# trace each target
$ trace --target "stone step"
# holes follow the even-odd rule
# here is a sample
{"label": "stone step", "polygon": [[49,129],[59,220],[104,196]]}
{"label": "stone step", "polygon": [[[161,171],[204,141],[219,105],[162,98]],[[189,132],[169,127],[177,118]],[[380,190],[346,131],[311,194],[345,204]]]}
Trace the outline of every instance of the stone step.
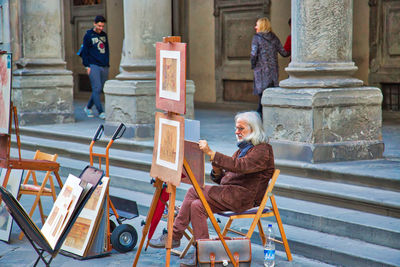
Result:
{"label": "stone step", "polygon": [[[277,196],[277,200],[282,219],[285,223],[308,229],[312,229],[332,234],[345,236],[358,239],[377,244],[400,249],[400,219],[368,213],[365,212],[305,201],[293,198]],[[110,166],[111,186],[114,190],[127,190],[132,197],[142,200],[141,194],[146,194],[150,196],[154,193],[154,188],[150,182],[151,178],[148,172],[126,168]],[[89,162],[67,158],[60,158],[61,166],[61,175],[66,178],[69,173],[79,175],[81,171]],[[292,181],[300,178],[280,175],[279,179],[275,188],[279,188],[278,183],[289,184],[295,185],[297,183]],[[183,183],[177,189],[177,201],[182,201],[187,190],[191,186]],[[150,205],[152,199],[146,199],[143,206]],[[23,151],[24,153],[30,153],[33,157],[33,152]]]}
{"label": "stone step", "polygon": [[373,160],[368,160],[362,161],[362,164],[356,165],[357,161],[313,164],[308,163],[284,160],[275,160],[276,167],[280,169],[282,173],[290,175],[305,177],[320,180],[331,181],[349,184],[359,185],[383,189],[400,192],[400,174],[394,166],[400,167],[400,159],[392,157],[393,158],[388,158]]}
{"label": "stone step", "polygon": [[[394,158],[389,159],[365,161],[362,162],[368,162],[368,169],[362,166],[355,171],[353,162],[344,162],[334,163],[334,169],[331,163],[326,163],[312,164],[301,162],[279,160],[275,160],[276,167],[280,169],[282,173],[320,180],[331,181],[365,186],[379,188],[394,191],[400,191],[400,173],[393,173],[391,166],[396,165],[400,166],[400,159]],[[81,133],[72,131],[68,129],[63,132],[56,131],[51,129],[41,130],[37,128],[21,127],[21,135],[22,147],[25,149],[35,149],[39,148],[52,153],[66,154],[78,151],[65,150],[64,147],[74,147],[79,144],[80,149],[84,154],[88,154],[90,143],[95,131],[89,135],[87,131]],[[114,150],[119,150],[122,152],[138,152],[146,154],[152,154],[153,148],[153,141],[134,141],[122,138],[113,143],[110,153]],[[100,149],[102,153],[111,138],[103,137],[95,143],[95,148]],[[151,168],[139,160],[138,162],[130,162],[137,166],[135,167],[143,170]],[[78,153],[72,155],[83,159],[88,156]],[[370,169],[381,169],[376,173],[371,173]],[[232,151],[221,151],[228,154]],[[116,152],[115,155],[122,154]],[[113,166],[117,162],[112,162]],[[388,162],[392,162],[389,167]],[[221,146],[220,149],[226,149]],[[129,157],[131,160],[135,157]]]}
{"label": "stone step", "polygon": [[[332,181],[318,180],[295,176],[281,174],[275,187],[275,193],[279,195],[342,207],[365,211],[372,213],[400,218],[400,192],[339,183]],[[22,148],[31,150],[39,149],[51,153],[57,153],[61,156],[84,161],[89,163],[89,144],[50,139],[44,144],[42,138],[28,136],[24,138]],[[149,172],[151,166],[152,154],[144,152],[144,153],[122,149],[111,148],[109,152],[110,158],[110,166],[122,167],[128,169],[134,169]],[[105,153],[105,148],[101,146],[94,146],[94,152],[101,153]],[[207,179],[211,166],[207,161],[206,166]]]}
{"label": "stone step", "polygon": [[[285,209],[283,205],[279,207],[282,218],[285,222],[284,227],[292,253],[316,260],[323,261],[329,264],[344,266],[397,266],[400,262],[400,250],[374,244],[363,241],[342,236],[308,229],[288,224],[285,220]],[[141,214],[147,214],[153,195],[138,192],[133,195],[131,190],[110,188],[110,194],[117,194],[121,197],[136,201],[139,207]],[[244,219],[235,221],[232,228],[244,233],[250,224],[250,220]],[[337,231],[344,230],[350,223],[344,221],[343,225],[335,225],[334,223],[324,226],[333,228],[338,227]],[[262,245],[257,229],[252,236],[252,244]],[[220,228],[222,228],[226,222],[226,218],[216,215],[221,221]],[[210,222],[209,222],[210,235],[217,235]],[[274,224],[274,230],[277,236],[280,237],[279,231],[275,222]],[[277,203],[285,203],[285,198],[277,197]],[[277,249],[284,253],[283,245],[277,245]],[[263,219],[263,226],[267,225],[269,221]],[[394,236],[393,242],[399,241]],[[369,236],[377,234],[372,232]],[[397,229],[397,237],[399,233],[399,229]],[[353,229],[358,226],[352,225]],[[181,201],[177,201],[178,206]],[[368,224],[367,220],[364,224]],[[325,220],[331,220],[330,218]]]}
{"label": "stone step", "polygon": [[[400,248],[400,219],[394,218],[341,208],[284,197],[277,196],[276,198],[282,219],[285,223],[295,226],[312,230],[316,230],[321,232],[362,240],[366,242],[398,249]],[[154,188],[146,190],[140,189],[139,192],[132,193],[131,187],[124,196],[137,199],[136,194],[145,194],[150,195],[154,192]],[[177,193],[177,201],[182,201],[186,190]],[[143,204],[149,206],[152,199],[146,199]],[[181,185],[186,189],[188,185]],[[118,188],[118,192],[124,192]],[[139,197],[141,201],[145,198]],[[184,189],[179,187],[178,189]]]}
{"label": "stone step", "polygon": [[367,187],[331,182],[324,181],[293,176],[282,174],[279,178],[275,187],[275,193],[279,195],[303,200],[341,207],[392,217],[400,218],[400,192],[391,191]]}

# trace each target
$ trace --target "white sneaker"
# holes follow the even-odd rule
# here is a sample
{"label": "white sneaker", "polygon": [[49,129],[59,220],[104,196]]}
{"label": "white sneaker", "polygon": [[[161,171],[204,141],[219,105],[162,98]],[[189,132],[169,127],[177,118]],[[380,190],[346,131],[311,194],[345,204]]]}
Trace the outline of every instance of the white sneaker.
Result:
{"label": "white sneaker", "polygon": [[85,106],[84,109],[85,114],[86,112],[87,117],[94,117],[92,110],[88,108]]}
{"label": "white sneaker", "polygon": [[104,120],[106,117],[105,113],[103,112],[99,114],[99,118]]}

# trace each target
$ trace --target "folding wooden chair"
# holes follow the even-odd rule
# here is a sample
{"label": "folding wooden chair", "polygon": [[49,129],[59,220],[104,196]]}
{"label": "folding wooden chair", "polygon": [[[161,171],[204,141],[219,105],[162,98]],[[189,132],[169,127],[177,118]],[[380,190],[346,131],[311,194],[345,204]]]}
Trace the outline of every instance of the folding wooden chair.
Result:
{"label": "folding wooden chair", "polygon": [[[12,169],[15,169],[37,171],[53,172],[61,189],[62,185],[61,178],[58,173],[60,164],[54,161],[38,159],[23,159],[21,155],[21,146],[19,130],[19,126],[17,113],[17,109],[11,101],[10,107],[9,134],[0,134],[0,168],[7,169],[5,177],[2,186],[6,188],[10,174]],[[14,158],[10,157],[11,141],[11,132],[12,119],[14,119],[15,133],[17,141],[18,153],[18,157]],[[33,210],[30,215],[32,217]],[[20,240],[22,237],[20,235]],[[1,197],[0,202],[1,204]]]}
{"label": "folding wooden chair", "polygon": [[[244,236],[250,239],[254,231],[256,226],[258,226],[259,232],[263,245],[267,244],[266,243],[266,237],[261,224],[261,218],[270,217],[274,216],[278,225],[279,230],[281,235],[282,241],[278,240],[273,240],[279,243],[283,243],[286,253],[289,262],[292,260],[292,256],[290,250],[284,230],[279,212],[276,203],[275,198],[272,192],[274,186],[281,170],[275,169],[274,173],[269,183],[268,187],[262,200],[259,207],[255,207],[245,211],[241,213],[235,213],[230,211],[217,214],[225,217],[229,217],[228,221],[225,226],[222,233],[225,237],[228,231]],[[238,219],[247,219],[249,218],[253,220],[247,233],[245,234],[230,228],[233,220]],[[271,203],[272,209],[266,206],[268,200],[269,198]]]}
{"label": "folding wooden chair", "polygon": [[[20,199],[22,195],[32,195],[36,196],[29,214],[31,218],[37,206],[39,206],[40,216],[41,216],[42,224],[44,224],[46,215],[44,215],[41,200],[41,196],[53,196],[53,203],[56,199],[56,192],[52,176],[50,170],[46,172],[41,185],[38,181],[35,170],[28,170],[27,174],[24,180],[21,185],[17,200],[21,200]],[[52,162],[56,162],[58,155],[56,154],[50,154],[42,152],[39,150],[37,150],[34,157],[34,160],[43,160]],[[61,181],[57,181],[60,188],[63,186]],[[32,175],[32,183],[28,183],[29,179]],[[50,187],[46,187],[48,180],[50,184]],[[22,232],[19,238],[22,239]]]}

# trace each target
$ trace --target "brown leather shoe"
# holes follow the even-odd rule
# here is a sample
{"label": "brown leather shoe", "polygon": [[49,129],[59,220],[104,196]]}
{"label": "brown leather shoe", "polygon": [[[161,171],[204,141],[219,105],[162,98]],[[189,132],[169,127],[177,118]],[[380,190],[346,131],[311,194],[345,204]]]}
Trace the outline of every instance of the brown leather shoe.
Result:
{"label": "brown leather shoe", "polygon": [[187,254],[187,257],[184,258],[180,260],[180,267],[195,267],[197,266],[197,262],[196,253],[192,253],[194,254]]}
{"label": "brown leather shoe", "polygon": [[[155,248],[165,248],[166,243],[168,236],[168,234],[167,233],[163,233],[159,238],[155,239],[151,239],[149,243],[149,246]],[[180,240],[176,240],[172,239],[172,248],[176,248],[180,246]]]}

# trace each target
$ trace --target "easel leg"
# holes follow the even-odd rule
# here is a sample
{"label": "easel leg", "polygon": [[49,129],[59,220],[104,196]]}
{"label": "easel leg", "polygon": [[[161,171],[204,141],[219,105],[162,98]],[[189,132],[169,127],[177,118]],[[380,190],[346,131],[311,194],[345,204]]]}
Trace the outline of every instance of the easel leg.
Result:
{"label": "easel leg", "polygon": [[169,203],[168,212],[168,223],[167,227],[168,231],[168,236],[166,244],[166,265],[164,266],[170,266],[170,260],[172,244],[173,227],[174,217],[175,202],[176,194],[176,186],[173,185],[169,183],[168,184],[167,192],[170,193]]}
{"label": "easel leg", "polygon": [[146,222],[143,228],[142,233],[142,238],[139,245],[135,258],[133,265],[133,267],[137,265],[142,248],[150,227],[150,224],[152,220],[155,210],[156,207],[161,194],[163,182],[159,179],[157,177],[155,184],[153,185],[157,188],[154,194],[148,215],[146,219]]}
{"label": "easel leg", "polygon": [[271,203],[275,216],[278,226],[281,236],[284,246],[288,261],[292,261],[292,257],[289,246],[284,230],[281,219],[276,203],[274,196],[273,194],[270,198]]}
{"label": "easel leg", "polygon": [[234,267],[238,267],[238,265],[234,259],[232,254],[221,232],[221,230],[209,205],[199,185],[196,180],[192,171],[186,159],[184,159],[184,167],[191,181],[193,186],[199,197],[205,209],[214,228],[224,248]]}

